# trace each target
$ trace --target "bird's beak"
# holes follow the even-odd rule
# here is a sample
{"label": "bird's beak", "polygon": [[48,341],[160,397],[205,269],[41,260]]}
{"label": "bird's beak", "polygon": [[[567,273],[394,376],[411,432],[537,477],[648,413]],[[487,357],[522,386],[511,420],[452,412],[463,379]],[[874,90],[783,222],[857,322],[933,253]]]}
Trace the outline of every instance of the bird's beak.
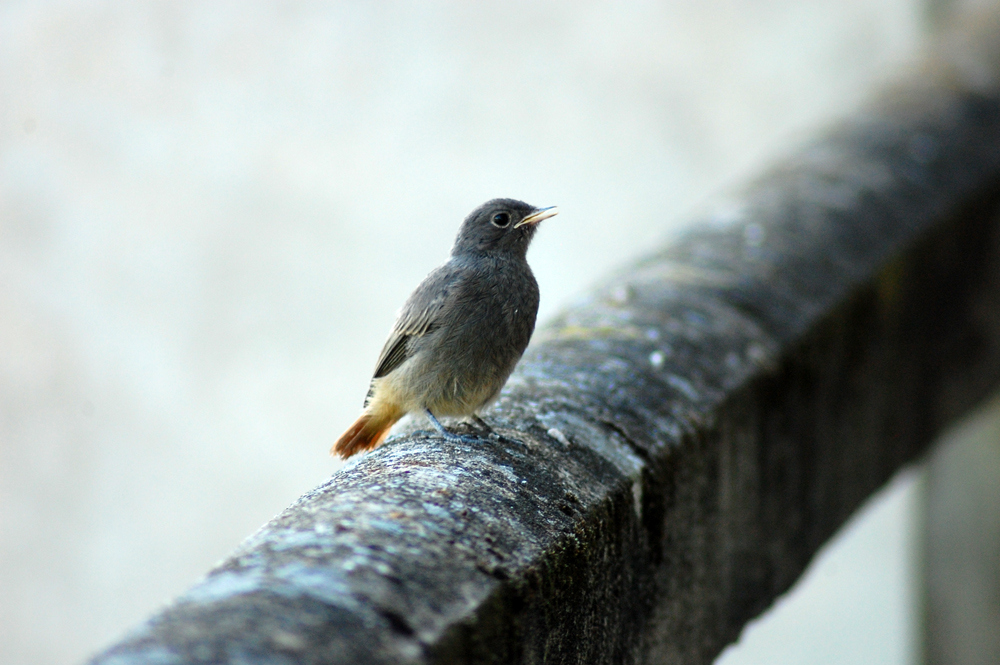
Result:
{"label": "bird's beak", "polygon": [[514,225],[515,228],[531,224],[536,224],[542,221],[558,214],[558,208],[554,206],[538,209]]}

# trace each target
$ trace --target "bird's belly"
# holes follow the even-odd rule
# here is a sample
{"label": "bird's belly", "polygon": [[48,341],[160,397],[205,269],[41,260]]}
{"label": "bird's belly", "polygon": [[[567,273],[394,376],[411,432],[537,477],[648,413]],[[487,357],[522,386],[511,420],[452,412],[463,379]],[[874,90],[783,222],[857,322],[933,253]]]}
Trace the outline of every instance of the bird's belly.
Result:
{"label": "bird's belly", "polygon": [[[433,366],[433,371],[421,370],[419,362],[414,362],[412,370],[399,378],[410,384],[408,393],[418,397],[420,405],[413,408],[429,408],[436,416],[469,416],[495,399],[510,373],[510,369],[498,367],[482,358],[472,361],[457,354],[447,360],[427,358],[426,362]],[[425,359],[417,357],[412,360],[418,361]]]}
{"label": "bird's belly", "polygon": [[395,371],[381,380],[380,391],[410,412],[428,408],[437,416],[468,416],[495,400],[520,356],[520,350],[512,355],[509,349],[505,353],[493,351],[490,340],[481,338],[474,342],[466,340],[424,340],[428,343]]}

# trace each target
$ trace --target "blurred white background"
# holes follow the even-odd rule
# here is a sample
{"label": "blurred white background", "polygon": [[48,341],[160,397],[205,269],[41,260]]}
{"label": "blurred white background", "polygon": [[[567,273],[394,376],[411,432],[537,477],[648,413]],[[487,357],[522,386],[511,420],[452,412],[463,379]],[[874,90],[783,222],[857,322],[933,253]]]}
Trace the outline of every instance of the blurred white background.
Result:
{"label": "blurred white background", "polygon": [[[0,662],[15,665],[79,662],[190,585],[251,532],[337,468],[326,450],[359,411],[375,359],[399,305],[424,275],[447,256],[456,228],[467,211],[495,195],[560,206],[563,214],[544,225],[529,255],[542,289],[541,321],[607,271],[654,247],[715,191],[748,174],[851,107],[917,49],[923,30],[919,3],[902,0],[748,0],[585,2],[261,2],[6,0],[0,3]],[[847,595],[843,603],[802,600],[822,609],[818,623],[777,628],[804,638],[805,652],[732,649],[725,663],[818,663],[832,640],[846,645],[846,662],[908,663],[913,642],[908,595],[911,482],[899,481],[851,531],[869,535],[832,546],[835,565],[810,574]],[[851,651],[851,630],[883,636]]]}

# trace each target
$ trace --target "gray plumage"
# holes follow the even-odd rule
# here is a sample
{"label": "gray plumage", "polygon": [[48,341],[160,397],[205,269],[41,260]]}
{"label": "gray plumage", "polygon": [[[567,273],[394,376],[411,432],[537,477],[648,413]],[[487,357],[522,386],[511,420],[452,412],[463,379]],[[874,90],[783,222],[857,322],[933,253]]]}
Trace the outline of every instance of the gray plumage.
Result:
{"label": "gray plumage", "polygon": [[334,451],[346,456],[378,444],[393,423],[408,412],[428,411],[434,425],[439,426],[434,416],[470,416],[494,401],[527,346],[534,327],[539,300],[538,286],[526,259],[526,251],[540,221],[557,213],[554,208],[539,209],[514,199],[494,199],[477,208],[465,219],[459,231],[449,261],[430,273],[406,301],[380,354],[362,416],[334,446]]}

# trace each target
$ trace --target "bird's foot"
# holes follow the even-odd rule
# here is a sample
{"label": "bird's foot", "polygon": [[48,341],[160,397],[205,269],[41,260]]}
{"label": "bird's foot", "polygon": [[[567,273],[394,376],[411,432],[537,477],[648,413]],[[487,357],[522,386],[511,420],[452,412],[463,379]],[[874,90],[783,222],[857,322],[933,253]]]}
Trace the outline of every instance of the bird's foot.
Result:
{"label": "bird's foot", "polygon": [[471,435],[457,434],[450,431],[442,425],[429,409],[424,409],[429,420],[437,432],[443,436],[448,442],[470,444],[483,442],[484,437]]}
{"label": "bird's foot", "polygon": [[524,449],[525,443],[518,439],[506,436],[495,430],[478,415],[474,414],[470,418],[480,429],[479,436],[507,444],[512,444]]}
{"label": "bird's foot", "polygon": [[499,439],[504,438],[498,433],[487,423],[479,416],[475,414],[473,414],[470,419],[481,429],[479,430],[485,434],[485,437]]}

